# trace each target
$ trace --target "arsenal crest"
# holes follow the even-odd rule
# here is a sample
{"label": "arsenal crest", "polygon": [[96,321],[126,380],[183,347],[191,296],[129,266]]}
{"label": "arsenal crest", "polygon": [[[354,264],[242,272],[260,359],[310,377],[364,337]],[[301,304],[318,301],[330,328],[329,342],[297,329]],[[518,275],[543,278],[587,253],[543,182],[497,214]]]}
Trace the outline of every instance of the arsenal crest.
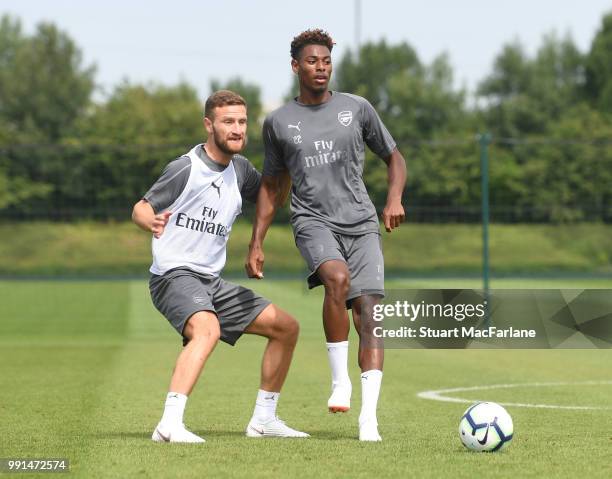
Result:
{"label": "arsenal crest", "polygon": [[353,117],[352,111],[342,111],[338,113],[338,119],[340,123],[344,126],[348,126],[351,124]]}

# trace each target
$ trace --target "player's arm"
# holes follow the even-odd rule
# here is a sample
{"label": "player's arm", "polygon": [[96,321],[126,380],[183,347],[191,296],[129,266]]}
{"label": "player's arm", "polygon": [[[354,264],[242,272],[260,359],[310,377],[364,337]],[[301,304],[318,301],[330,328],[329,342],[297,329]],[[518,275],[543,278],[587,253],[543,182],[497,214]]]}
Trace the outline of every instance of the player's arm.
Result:
{"label": "player's arm", "polygon": [[390,232],[404,221],[405,215],[401,200],[406,181],[406,165],[403,157],[396,147],[393,139],[372,105],[366,100],[361,97],[360,102],[363,119],[363,138],[373,152],[383,159],[387,166],[388,193],[385,207],[382,216],[386,231]]}
{"label": "player's arm", "polygon": [[388,157],[383,158],[387,166],[388,193],[385,207],[382,214],[384,224],[387,232],[391,232],[394,228],[399,227],[400,223],[404,221],[405,217],[404,209],[401,202],[406,180],[406,166],[404,158],[396,147]]}
{"label": "player's arm", "polygon": [[256,203],[256,213],[254,221],[251,240],[245,266],[248,277],[252,278],[263,279],[263,266],[264,262],[263,243],[267,232],[277,210],[286,200],[289,191],[290,181],[288,174],[283,173],[273,176],[263,175]]}
{"label": "player's arm", "polygon": [[263,242],[269,227],[275,215],[277,208],[285,202],[290,188],[290,177],[283,159],[283,152],[276,135],[273,117],[267,117],[264,121],[262,133],[265,154],[262,179],[256,202],[256,213],[253,226],[252,235],[246,260],[245,267],[248,277],[259,279],[263,278],[263,267],[264,261]]}
{"label": "player's arm", "polygon": [[172,213],[170,207],[179,196],[185,187],[189,177],[191,165],[191,160],[187,157],[180,157],[167,165],[160,177],[147,192],[142,199],[135,204],[132,213],[132,219],[135,224],[146,231],[153,233],[154,237],[158,238],[162,235]]}
{"label": "player's arm", "polygon": [[152,233],[155,238],[159,238],[163,233],[166,225],[172,213],[171,211],[165,211],[156,215],[150,203],[143,199],[142,199],[133,206],[132,219],[134,223],[144,230]]}

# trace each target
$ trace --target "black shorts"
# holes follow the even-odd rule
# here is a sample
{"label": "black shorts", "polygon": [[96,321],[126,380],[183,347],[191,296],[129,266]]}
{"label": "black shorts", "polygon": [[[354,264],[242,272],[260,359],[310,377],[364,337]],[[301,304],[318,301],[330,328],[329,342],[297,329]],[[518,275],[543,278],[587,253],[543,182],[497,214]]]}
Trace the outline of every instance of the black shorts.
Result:
{"label": "black shorts", "polygon": [[199,273],[187,268],[175,268],[162,275],[152,275],[149,284],[152,301],[156,308],[160,311],[183,338],[183,345],[189,341],[184,337],[183,330],[189,318],[198,311],[209,311],[215,313],[219,321],[221,333],[221,340],[233,346],[252,321],[271,303],[247,288],[226,281],[220,278]]}

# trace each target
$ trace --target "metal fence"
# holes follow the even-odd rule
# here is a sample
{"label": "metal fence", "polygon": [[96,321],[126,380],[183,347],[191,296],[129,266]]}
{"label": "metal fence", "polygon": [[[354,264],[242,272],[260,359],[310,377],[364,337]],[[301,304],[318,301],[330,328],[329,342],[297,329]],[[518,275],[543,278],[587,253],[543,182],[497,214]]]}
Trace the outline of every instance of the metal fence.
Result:
{"label": "metal fence", "polygon": [[[482,160],[487,162],[488,216],[492,222],[520,223],[612,222],[612,141],[588,140],[496,138],[474,135],[474,137],[433,141],[404,141],[399,147],[407,161],[408,183],[404,198],[408,221],[439,223],[479,223],[482,217]],[[0,146],[0,221],[50,220],[54,221],[101,220],[129,220],[132,206],[157,178],[167,163],[187,151],[190,145],[147,144],[137,145],[83,144],[44,145],[41,144]],[[380,160],[368,154],[363,178],[377,209],[382,212],[386,196],[386,167]],[[261,142],[253,141],[245,153],[260,170],[263,162]],[[289,212],[284,209],[275,219],[279,222],[288,222]],[[252,213],[252,207],[245,204],[245,213]]]}

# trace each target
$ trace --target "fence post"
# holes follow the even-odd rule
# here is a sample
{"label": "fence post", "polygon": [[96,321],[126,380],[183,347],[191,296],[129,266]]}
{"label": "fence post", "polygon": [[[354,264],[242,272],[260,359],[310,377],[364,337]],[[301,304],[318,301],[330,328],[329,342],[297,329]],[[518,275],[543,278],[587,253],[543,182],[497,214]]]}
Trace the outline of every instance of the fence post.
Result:
{"label": "fence post", "polygon": [[490,322],[489,305],[490,307],[489,288],[489,146],[491,142],[491,135],[486,132],[478,136],[480,147],[481,181],[481,200],[482,222],[482,263],[483,285],[483,290],[486,303],[485,308],[485,327],[489,326]]}

